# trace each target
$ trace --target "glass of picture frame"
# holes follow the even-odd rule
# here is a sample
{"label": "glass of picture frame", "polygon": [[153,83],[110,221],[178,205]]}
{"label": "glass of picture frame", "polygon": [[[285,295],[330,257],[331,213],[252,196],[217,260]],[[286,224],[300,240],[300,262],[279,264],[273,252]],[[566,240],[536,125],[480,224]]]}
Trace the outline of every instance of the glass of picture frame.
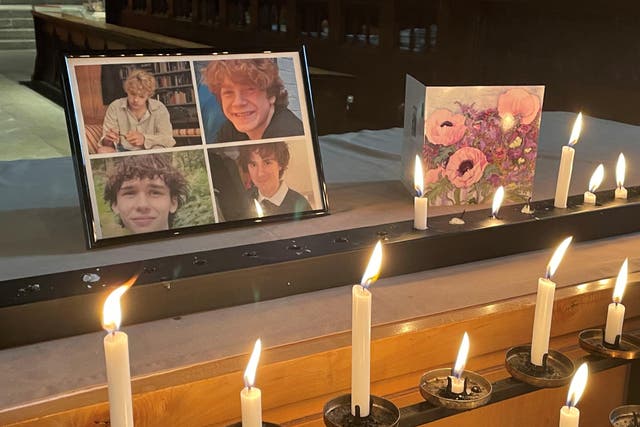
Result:
{"label": "glass of picture frame", "polygon": [[88,248],[153,238],[163,238],[239,224],[254,224],[272,220],[290,220],[327,214],[328,206],[313,110],[305,50],[301,48],[279,51],[230,53],[205,50],[175,51],[115,52],[64,56],[63,81],[67,119]]}

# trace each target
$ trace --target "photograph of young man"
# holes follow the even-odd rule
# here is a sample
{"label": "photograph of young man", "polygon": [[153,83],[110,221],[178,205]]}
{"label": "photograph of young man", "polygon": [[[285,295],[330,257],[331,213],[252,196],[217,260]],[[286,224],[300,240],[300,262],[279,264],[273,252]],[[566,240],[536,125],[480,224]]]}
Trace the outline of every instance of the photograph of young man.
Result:
{"label": "photograph of young man", "polygon": [[303,135],[302,121],[288,109],[288,93],[280,77],[277,63],[274,59],[261,58],[257,59],[222,60],[210,61],[202,71],[202,81],[217,98],[221,105],[226,121],[217,134],[216,142],[227,142]]}
{"label": "photograph of young man", "polygon": [[290,160],[290,154],[286,142],[278,142],[244,146],[239,147],[238,162],[242,170],[249,175],[252,187],[248,191],[249,197],[257,201],[261,204],[264,216],[310,211],[311,207],[307,199],[299,193],[289,188],[283,177]]}
{"label": "photograph of young man", "polygon": [[123,85],[127,96],[113,101],[107,109],[103,124],[103,135],[98,148],[98,153],[108,153],[118,151],[130,151],[154,148],[163,148],[172,147],[176,144],[168,110],[162,102],[152,98],[157,88],[157,83],[154,76],[145,70],[138,69],[130,72]]}
{"label": "photograph of young man", "polygon": [[132,233],[144,233],[172,229],[174,216],[178,210],[186,201],[189,189],[187,182],[181,171],[173,167],[171,154],[157,154],[129,156],[115,159],[116,165],[108,171],[104,192],[104,199],[118,217],[120,225]]}

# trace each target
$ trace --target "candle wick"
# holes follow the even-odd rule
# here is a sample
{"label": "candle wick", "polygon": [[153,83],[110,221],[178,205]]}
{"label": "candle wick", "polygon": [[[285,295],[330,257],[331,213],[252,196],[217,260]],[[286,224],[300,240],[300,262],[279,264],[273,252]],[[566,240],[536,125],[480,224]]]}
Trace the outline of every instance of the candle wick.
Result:
{"label": "candle wick", "polygon": [[466,212],[466,208],[461,214],[459,218],[462,219],[463,219],[464,216]]}

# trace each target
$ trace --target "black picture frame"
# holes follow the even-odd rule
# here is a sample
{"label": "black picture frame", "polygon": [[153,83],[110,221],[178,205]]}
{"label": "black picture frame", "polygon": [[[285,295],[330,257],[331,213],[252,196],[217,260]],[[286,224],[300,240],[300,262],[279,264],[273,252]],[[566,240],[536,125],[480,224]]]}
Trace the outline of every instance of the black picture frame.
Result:
{"label": "black picture frame", "polygon": [[66,117],[87,244],[91,248],[142,241],[278,220],[294,220],[328,214],[328,203],[313,108],[305,47],[267,51],[218,52],[207,49],[139,51],[111,51],[63,55],[62,75]]}

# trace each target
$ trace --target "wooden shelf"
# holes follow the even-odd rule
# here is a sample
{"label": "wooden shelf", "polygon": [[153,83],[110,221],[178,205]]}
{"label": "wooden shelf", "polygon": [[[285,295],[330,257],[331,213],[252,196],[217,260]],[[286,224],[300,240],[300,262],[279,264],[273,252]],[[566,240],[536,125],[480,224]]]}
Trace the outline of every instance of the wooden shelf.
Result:
{"label": "wooden shelf", "polygon": [[[512,346],[530,342],[535,294],[444,313],[379,325],[372,330],[372,393],[389,398],[402,408],[423,401],[416,387],[421,374],[430,369],[449,366],[453,363],[462,333],[469,330],[471,337],[471,351],[467,369],[482,373],[493,382],[508,377],[503,365],[505,351]],[[349,391],[350,383],[350,332],[346,331],[265,349],[261,361],[257,380],[263,394],[264,419],[292,426],[322,426],[322,405],[331,398]],[[133,382],[135,426],[176,425],[224,425],[237,421],[240,413],[238,392],[242,387],[242,372],[248,356],[241,354],[135,378]],[[600,281],[558,289],[554,308],[551,347],[576,358],[585,355],[577,343],[577,332],[603,324],[614,281],[603,286]],[[49,425],[91,425],[108,420],[107,392],[104,386],[49,398],[0,412],[0,424],[25,427],[45,423]],[[509,426],[509,417],[519,413],[522,426],[557,425],[557,417],[568,387],[537,391],[482,408],[442,419],[432,424],[438,427],[466,425],[460,422],[484,425],[481,420],[493,419],[492,426]],[[581,402],[582,427],[601,427],[612,407],[623,403],[630,366],[626,365],[603,371],[590,377],[587,391]],[[627,306],[626,331],[640,329],[640,305]],[[640,301],[639,274],[633,274],[625,298],[629,301]],[[158,330],[154,335],[170,341],[177,331]],[[66,351],[83,351],[72,346]],[[207,336],[192,339],[208,341]]]}

